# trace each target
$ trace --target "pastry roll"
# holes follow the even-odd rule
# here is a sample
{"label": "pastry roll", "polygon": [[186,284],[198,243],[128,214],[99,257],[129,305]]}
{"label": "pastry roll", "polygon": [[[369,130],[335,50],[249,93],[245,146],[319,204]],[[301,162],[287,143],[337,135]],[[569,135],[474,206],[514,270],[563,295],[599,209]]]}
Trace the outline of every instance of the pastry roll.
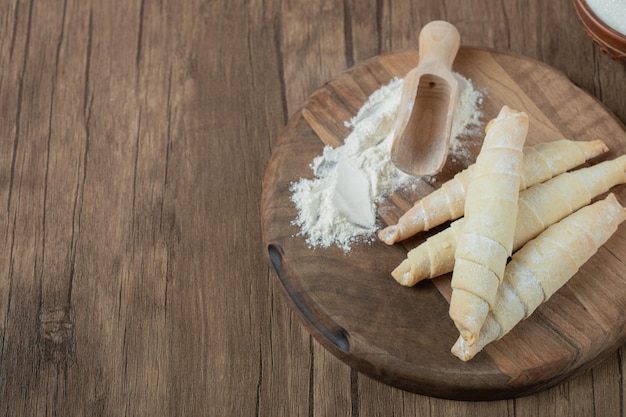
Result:
{"label": "pastry roll", "polygon": [[[466,192],[474,170],[475,164],[457,174],[454,178],[444,183],[441,187],[415,203],[413,207],[403,214],[395,225],[391,225],[381,230],[378,234],[379,239],[390,245],[410,237],[421,231],[429,230],[449,220],[454,220],[463,217]],[[584,141],[575,141],[562,139],[523,148],[524,153],[520,183],[520,190],[524,189],[547,180],[557,175],[567,171],[609,150],[602,140]]]}
{"label": "pastry roll", "polygon": [[489,123],[481,150],[477,159],[471,181],[468,187],[464,209],[465,221],[462,231],[458,238],[451,285],[452,293],[449,313],[462,337],[470,347],[475,343],[488,312],[494,304],[497,290],[502,279],[507,259],[511,255],[517,215],[521,168],[523,157],[522,151],[528,130],[529,121],[527,115],[504,106],[497,117]]}
{"label": "pastry roll", "polygon": [[[626,183],[626,154],[615,159],[602,162],[592,166],[561,174],[543,183],[538,184],[520,192],[513,249],[515,251],[550,225],[558,221],[580,208],[590,203],[592,199],[607,191],[616,185]],[[405,260],[392,271],[392,275],[401,285],[412,286],[424,279],[432,278],[452,271],[458,236],[463,227],[464,218],[451,223],[450,227],[428,238],[424,243],[409,251]]]}
{"label": "pastry roll", "polygon": [[518,323],[532,314],[538,306],[545,302],[573,276],[585,262],[589,260],[606,241],[614,234],[618,227],[626,218],[626,210],[617,200],[614,194],[609,194],[605,199],[584,207],[557,223],[551,226],[516,252],[505,270],[504,280],[497,291],[496,301],[486,319],[477,341],[471,345],[460,336],[452,349],[452,353],[464,361],[470,360],[488,344],[503,337]]}

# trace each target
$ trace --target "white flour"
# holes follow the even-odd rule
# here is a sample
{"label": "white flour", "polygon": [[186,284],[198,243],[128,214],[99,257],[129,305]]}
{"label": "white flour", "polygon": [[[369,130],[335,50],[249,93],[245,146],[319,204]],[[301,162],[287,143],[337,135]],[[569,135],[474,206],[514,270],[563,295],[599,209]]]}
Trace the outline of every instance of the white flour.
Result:
{"label": "white flour", "polygon": [[626,0],[587,0],[587,4],[597,17],[598,17],[609,26],[621,34],[626,35]]}
{"label": "white flour", "polygon": [[[377,229],[376,220],[376,204],[382,201],[385,196],[415,179],[396,168],[391,160],[390,151],[393,138],[393,127],[402,92],[403,80],[396,78],[372,94],[356,115],[345,125],[353,129],[340,147],[334,148],[326,145],[322,155],[315,158],[311,165],[314,175],[313,179],[303,178],[291,185],[292,199],[298,210],[298,216],[293,223],[301,228],[300,235],[306,236],[306,242],[312,247],[327,247],[335,245],[348,252],[352,244],[359,241],[371,241]],[[463,158],[467,150],[458,138],[469,133],[480,125],[482,94],[474,89],[470,81],[457,74],[460,91],[452,128],[450,153]]]}

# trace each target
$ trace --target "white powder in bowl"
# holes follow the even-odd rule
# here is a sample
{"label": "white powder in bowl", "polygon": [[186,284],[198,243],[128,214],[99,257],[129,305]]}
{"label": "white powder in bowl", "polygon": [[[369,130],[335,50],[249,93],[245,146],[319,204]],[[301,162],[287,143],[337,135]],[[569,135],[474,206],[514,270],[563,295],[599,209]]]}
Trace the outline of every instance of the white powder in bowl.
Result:
{"label": "white powder in bowl", "polygon": [[588,5],[595,15],[613,29],[626,36],[626,0],[587,0]]}
{"label": "white powder in bowl", "polygon": [[[385,196],[415,179],[396,168],[391,159],[390,152],[393,139],[393,128],[402,93],[403,80],[397,78],[373,93],[355,116],[346,125],[353,128],[341,147],[333,148],[326,145],[322,155],[315,158],[310,165],[315,177],[311,179],[303,178],[291,185],[292,199],[299,213],[293,224],[300,228],[299,235],[305,236],[307,244],[312,247],[328,247],[335,245],[348,252],[354,242],[371,241],[377,231],[376,216],[376,204],[382,201]],[[450,153],[459,156],[467,151],[458,137],[469,134],[480,126],[482,94],[476,90],[468,79],[456,74],[459,84],[459,97],[453,122]]]}

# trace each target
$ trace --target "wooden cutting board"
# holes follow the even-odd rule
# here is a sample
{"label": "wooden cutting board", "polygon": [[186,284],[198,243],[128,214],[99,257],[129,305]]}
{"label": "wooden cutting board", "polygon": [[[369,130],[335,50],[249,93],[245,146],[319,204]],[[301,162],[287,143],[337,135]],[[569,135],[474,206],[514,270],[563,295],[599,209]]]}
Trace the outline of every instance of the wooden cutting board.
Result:
{"label": "wooden cutting board", "polygon": [[[329,82],[313,94],[290,119],[284,128],[268,165],[263,185],[262,216],[265,243],[278,285],[307,328],[324,347],[353,368],[373,378],[408,391],[449,399],[470,400],[494,400],[530,394],[554,385],[586,370],[616,350],[626,339],[626,225],[622,225],[614,236],[570,281],[528,319],[499,341],[490,345],[472,360],[465,364],[449,352],[459,333],[448,316],[448,304],[443,294],[449,286],[450,274],[406,289],[396,283],[389,273],[405,258],[407,250],[442,228],[423,233],[402,245],[387,246],[379,241],[354,245],[348,254],[337,248],[310,249],[292,224],[298,212],[290,200],[290,183],[313,176],[309,165],[326,144],[338,147],[349,132],[343,123],[354,116],[371,93],[417,65],[418,54],[415,49],[376,57],[352,68]],[[472,81],[475,88],[483,92],[483,122],[493,119],[504,104],[530,115],[529,145],[561,138],[581,140],[603,139],[611,151],[591,163],[626,154],[626,132],[623,125],[598,101],[574,85],[560,72],[542,63],[523,57],[489,50],[461,48],[454,63],[454,70]],[[393,223],[416,200],[436,188],[474,160],[480,146],[480,136],[466,161],[451,157],[435,181],[395,194],[378,208],[381,225]],[[626,206],[626,185],[611,189]]]}

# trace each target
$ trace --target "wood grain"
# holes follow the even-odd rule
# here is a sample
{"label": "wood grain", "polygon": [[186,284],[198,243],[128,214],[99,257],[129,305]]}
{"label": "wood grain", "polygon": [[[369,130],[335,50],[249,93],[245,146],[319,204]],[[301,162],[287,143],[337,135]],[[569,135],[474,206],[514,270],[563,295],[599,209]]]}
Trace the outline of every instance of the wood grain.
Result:
{"label": "wood grain", "polygon": [[265,253],[260,222],[262,178],[282,127],[304,100],[333,77],[373,56],[416,46],[419,29],[430,20],[447,19],[460,29],[464,44],[520,53],[551,65],[601,101],[621,120],[626,121],[626,71],[598,51],[579,28],[573,6],[566,0],[517,2],[373,0],[283,0],[149,1],[6,0],[0,5],[0,227],[0,416],[145,415],[365,416],[370,415],[623,415],[623,363],[618,352],[586,374],[537,395],[507,401],[458,403],[412,394],[384,385],[352,370],[315,341],[284,302]]}

